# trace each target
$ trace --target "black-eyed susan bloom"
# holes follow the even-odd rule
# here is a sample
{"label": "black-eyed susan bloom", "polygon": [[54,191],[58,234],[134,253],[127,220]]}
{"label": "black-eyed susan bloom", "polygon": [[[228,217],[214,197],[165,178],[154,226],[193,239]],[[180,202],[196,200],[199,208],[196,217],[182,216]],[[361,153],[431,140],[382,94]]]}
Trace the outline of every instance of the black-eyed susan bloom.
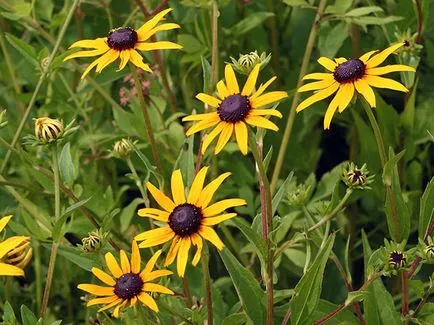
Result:
{"label": "black-eyed susan bloom", "polygon": [[91,299],[87,302],[87,306],[100,305],[105,305],[97,311],[100,312],[114,307],[112,314],[118,318],[121,310],[129,305],[134,306],[139,301],[146,306],[155,312],[160,311],[154,299],[151,295],[153,293],[174,294],[173,291],[159,284],[150,282],[158,278],[172,274],[169,270],[153,270],[157,260],[161,254],[161,250],[157,251],[148,261],[143,270],[141,268],[141,257],[137,243],[133,240],[132,247],[131,261],[123,250],[120,251],[120,266],[112,253],[106,253],[105,258],[106,263],[111,275],[96,267],[91,268],[92,273],[107,286],[103,286],[92,284],[79,284],[78,288],[99,297]]}
{"label": "black-eyed susan bloom", "polygon": [[376,51],[370,51],[358,58],[353,59],[337,58],[334,61],[325,57],[318,58],[318,62],[330,72],[324,73],[312,73],[304,76],[303,80],[317,80],[299,88],[297,92],[302,92],[314,90],[316,93],[300,103],[296,109],[299,112],[315,103],[328,97],[336,93],[327,109],[324,120],[324,129],[329,129],[332,118],[338,108],[340,113],[346,108],[352,99],[356,91],[364,97],[371,107],[376,107],[376,99],[372,87],[390,89],[404,92],[408,92],[408,89],[398,82],[391,79],[380,77],[382,75],[393,72],[404,71],[416,71],[413,67],[398,64],[379,67],[379,65],[385,61],[387,57],[404,45],[404,43],[397,43],[375,55]]}
{"label": "black-eyed susan bloom", "polygon": [[217,97],[202,93],[198,94],[196,98],[208,105],[216,109],[216,111],[209,113],[191,115],[184,118],[183,121],[200,121],[187,130],[187,136],[208,128],[215,127],[205,138],[202,147],[203,154],[214,139],[219,135],[214,153],[217,154],[223,149],[234,133],[241,152],[245,155],[248,151],[248,132],[247,125],[249,125],[277,131],[278,127],[275,124],[264,117],[269,115],[281,118],[281,113],[275,109],[262,109],[267,105],[278,102],[288,96],[285,91],[275,91],[263,93],[277,77],[273,77],[257,89],[255,87],[257,81],[260,68],[260,64],[257,64],[250,73],[241,92],[235,74],[231,65],[229,64],[225,66],[225,81],[221,80],[216,84],[217,92]]}
{"label": "black-eyed susan bloom", "polygon": [[[0,242],[0,276],[24,276],[23,268],[28,264],[31,258],[32,254],[31,249],[27,249],[30,244],[30,238],[26,236],[14,236],[3,240],[5,241]],[[12,217],[13,216],[5,216],[0,219],[0,234],[5,227]]]}
{"label": "black-eyed susan bloom", "polygon": [[204,187],[205,178],[209,167],[204,167],[198,173],[192,183],[188,196],[186,198],[184,184],[180,170],[174,171],[171,178],[171,189],[173,201],[151,183],[147,183],[147,188],[162,209],[146,208],[138,210],[139,216],[150,218],[167,223],[162,227],[144,232],[136,236],[136,240],[141,241],[140,248],[150,247],[172,241],[165,262],[166,266],[172,264],[177,256],[177,271],[180,277],[184,276],[190,249],[192,245],[198,247],[191,263],[195,266],[200,261],[204,238],[221,250],[223,249],[224,245],[212,226],[234,217],[237,213],[223,213],[226,209],[247,204],[244,199],[225,199],[209,205],[217,189],[231,173],[224,173]]}
{"label": "black-eyed susan bloom", "polygon": [[148,64],[144,64],[142,55],[136,50],[147,51],[163,49],[179,49],[183,46],[172,42],[165,41],[149,42],[150,37],[160,31],[175,29],[181,27],[177,24],[173,23],[167,23],[156,26],[172,8],[170,8],[160,12],[136,30],[129,27],[115,29],[109,32],[108,36],[91,40],[81,40],[72,44],[69,48],[85,48],[91,50],[81,50],[66,57],[64,61],[74,58],[81,57],[88,57],[101,56],[92,62],[81,76],[82,80],[96,65],[96,72],[100,73],[104,68],[119,58],[120,60],[119,71],[123,69],[129,61],[136,66],[148,72],[152,72]]}

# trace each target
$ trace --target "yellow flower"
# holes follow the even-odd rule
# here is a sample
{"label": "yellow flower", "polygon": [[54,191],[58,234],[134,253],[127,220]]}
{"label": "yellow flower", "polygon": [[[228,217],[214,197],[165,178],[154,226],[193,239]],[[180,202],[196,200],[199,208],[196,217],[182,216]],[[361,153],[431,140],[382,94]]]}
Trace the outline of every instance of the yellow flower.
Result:
{"label": "yellow flower", "polygon": [[393,72],[402,71],[416,71],[413,67],[402,65],[388,65],[381,67],[378,66],[385,61],[388,56],[404,45],[404,43],[397,43],[375,55],[376,51],[370,51],[358,58],[348,60],[344,58],[336,58],[335,61],[325,57],[318,58],[318,63],[331,72],[325,73],[312,73],[304,76],[303,80],[319,80],[300,87],[297,92],[317,90],[317,92],[299,104],[295,111],[299,112],[313,104],[330,96],[337,92],[327,109],[324,120],[324,129],[329,129],[332,118],[337,109],[339,109],[340,114],[348,105],[353,97],[355,90],[364,97],[371,107],[376,107],[376,100],[374,92],[371,87],[384,88],[405,92],[409,90],[398,82],[391,79],[380,77],[378,76]]}
{"label": "yellow flower", "polygon": [[[32,256],[32,249],[27,250],[27,248],[30,244],[30,238],[26,236],[14,236],[4,240],[3,242],[0,242],[0,276],[24,276],[23,268],[28,264]],[[0,232],[2,231],[12,217],[11,214],[10,216],[6,216],[0,219]]]}
{"label": "yellow flower", "polygon": [[198,94],[196,98],[212,107],[216,108],[215,112],[191,115],[183,118],[183,121],[200,121],[187,131],[187,136],[208,128],[215,127],[204,140],[202,147],[202,153],[204,153],[212,141],[220,134],[214,153],[217,154],[222,150],[231,137],[234,131],[239,148],[241,152],[246,155],[248,151],[248,130],[246,124],[273,130],[277,132],[278,128],[274,123],[263,117],[269,115],[282,117],[281,113],[275,109],[259,109],[265,106],[274,103],[287,97],[286,91],[275,91],[263,94],[267,88],[277,77],[273,77],[255,91],[255,87],[260,69],[260,64],[257,64],[251,71],[241,92],[234,71],[229,63],[225,68],[225,82],[222,80],[216,84],[218,97],[214,97],[203,93]]}
{"label": "yellow flower", "polygon": [[197,247],[192,263],[195,267],[200,259],[204,239],[208,240],[222,251],[224,244],[211,226],[215,225],[236,216],[236,213],[221,214],[226,209],[247,204],[244,199],[226,199],[210,205],[213,195],[221,184],[231,173],[224,173],[204,187],[204,183],[208,167],[204,167],[198,173],[193,181],[187,199],[185,195],[184,184],[180,170],[174,171],[171,178],[172,200],[150,183],[147,183],[147,188],[156,201],[163,210],[152,208],[143,208],[138,211],[139,216],[149,218],[168,223],[165,226],[144,232],[136,236],[135,240],[142,241],[140,248],[150,247],[172,241],[165,262],[165,266],[172,264],[177,255],[177,271],[180,277],[184,276],[190,248],[193,245]]}
{"label": "yellow flower", "polygon": [[81,40],[72,44],[69,48],[87,48],[92,50],[79,51],[66,57],[64,61],[74,58],[100,56],[100,57],[91,63],[87,68],[81,77],[82,80],[96,65],[96,72],[100,73],[104,68],[113,62],[120,57],[119,71],[123,69],[129,61],[138,67],[148,72],[152,72],[148,64],[143,63],[143,57],[135,50],[148,51],[162,49],[179,49],[183,47],[175,43],[166,41],[152,42],[147,42],[148,39],[156,33],[160,31],[176,29],[180,27],[178,24],[172,23],[157,25],[172,8],[160,12],[136,30],[128,27],[115,29],[109,32],[108,37],[99,38],[92,40]]}
{"label": "yellow flower", "polygon": [[111,275],[98,268],[94,267],[91,270],[94,275],[108,286],[101,286],[93,284],[79,284],[78,288],[89,293],[102,297],[92,299],[87,302],[87,307],[95,305],[104,304],[104,306],[97,311],[100,312],[115,307],[113,311],[113,316],[119,317],[120,311],[127,306],[128,302],[132,307],[136,304],[138,300],[155,312],[159,311],[157,304],[150,294],[154,292],[173,295],[173,291],[161,285],[151,282],[151,281],[174,273],[168,270],[159,270],[153,271],[155,264],[161,253],[161,250],[157,251],[146,264],[145,268],[141,271],[141,258],[138,246],[136,242],[132,240],[132,253],[130,262],[124,250],[120,250],[120,266],[117,262],[112,253],[106,253],[105,258],[106,263]]}
{"label": "yellow flower", "polygon": [[64,132],[64,126],[62,121],[57,119],[52,119],[48,117],[41,117],[35,119],[35,135],[38,140],[42,143],[47,143],[54,142],[62,136]]}

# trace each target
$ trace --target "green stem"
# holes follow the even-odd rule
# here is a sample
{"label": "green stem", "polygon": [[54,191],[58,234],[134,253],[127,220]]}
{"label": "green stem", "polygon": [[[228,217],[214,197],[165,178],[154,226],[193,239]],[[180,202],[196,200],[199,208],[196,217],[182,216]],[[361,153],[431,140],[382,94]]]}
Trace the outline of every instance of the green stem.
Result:
{"label": "green stem", "polygon": [[202,267],[202,271],[204,275],[204,280],[206,296],[205,297],[207,309],[207,325],[213,325],[213,314],[212,295],[211,280],[209,270],[209,256],[208,249],[203,255],[201,261]]}
{"label": "green stem", "polygon": [[146,191],[145,191],[142,183],[132,162],[130,157],[128,156],[126,159],[128,167],[133,175],[136,183],[137,188],[138,187],[143,199],[144,199],[145,202],[149,202],[148,197],[147,199]]}
{"label": "green stem", "polygon": [[186,277],[182,277],[181,280],[182,280],[183,292],[184,296],[186,300],[186,303],[187,307],[191,309],[193,305],[193,303],[190,292],[188,279]]}
{"label": "green stem", "polygon": [[278,76],[280,76],[280,72],[281,70],[279,64],[279,54],[280,54],[278,38],[278,33],[277,20],[274,5],[274,0],[268,0],[267,3],[268,11],[274,13],[274,15],[273,16],[269,18],[269,22],[272,53],[271,61],[274,73]]}
{"label": "green stem", "polygon": [[140,104],[142,111],[146,129],[148,137],[150,142],[151,148],[153,155],[154,161],[158,170],[162,172],[162,168],[155,139],[154,136],[151,123],[148,112],[142,90],[141,82],[135,67],[131,62],[130,65],[131,74],[135,82],[135,85],[139,99]]}
{"label": "green stem", "polygon": [[[271,193],[273,193],[276,187],[283,163],[286,151],[290,138],[296,114],[295,110],[299,100],[299,93],[295,91],[288,118],[282,138],[283,140],[280,146],[276,163],[272,176],[271,187]],[[327,0],[320,0],[314,22],[312,26],[305,50],[297,83],[296,90],[300,87],[303,81],[302,79],[306,73],[311,57],[317,34],[321,21],[322,16],[327,2]]]}
{"label": "green stem", "polygon": [[35,281],[35,286],[36,306],[37,310],[40,310],[41,306],[42,292],[42,281],[41,260],[41,248],[38,242],[36,241],[33,252],[34,254],[34,259]]}
{"label": "green stem", "polygon": [[20,87],[16,77],[14,68],[8,51],[6,46],[4,37],[3,33],[4,32],[0,33],[0,46],[2,50],[5,60],[12,84],[17,95],[21,93],[21,87]]}
{"label": "green stem", "polygon": [[[61,42],[77,6],[80,0],[74,0],[63,25],[60,31],[53,49],[49,58],[47,66],[43,68],[42,73],[39,79],[30,101],[26,109],[18,127],[15,133],[15,135],[11,143],[11,147],[15,147],[15,146],[19,140],[25,124],[32,108],[33,108],[42,85],[46,78],[48,74],[50,66],[59,49]],[[12,150],[8,150],[6,154],[0,169],[0,174],[3,174],[11,155]]]}
{"label": "green stem", "polygon": [[263,225],[263,237],[266,242],[268,254],[267,259],[265,285],[266,283],[266,294],[267,298],[266,311],[267,316],[266,321],[267,325],[273,325],[273,267],[273,250],[270,235],[272,228],[272,213],[270,184],[268,180],[261,156],[262,146],[257,144],[255,136],[251,130],[250,132],[250,145],[256,164],[261,192],[261,214]]}
{"label": "green stem", "polygon": [[219,14],[217,1],[213,1],[212,5],[211,24],[212,39],[211,60],[211,72],[210,89],[214,89],[216,83],[218,78],[218,45],[218,16]]}
{"label": "green stem", "polygon": [[380,158],[382,168],[384,166],[386,162],[386,153],[383,138],[378,124],[373,113],[371,108],[367,102],[363,99],[362,100],[362,105],[367,115],[374,133]]}
{"label": "green stem", "polygon": [[[408,281],[407,272],[403,271],[401,271],[401,278],[402,296],[402,300],[401,304],[402,310],[402,317],[404,317],[404,318],[408,315],[409,311],[408,292]],[[403,320],[402,324],[404,325],[408,325],[408,320],[404,319]]]}

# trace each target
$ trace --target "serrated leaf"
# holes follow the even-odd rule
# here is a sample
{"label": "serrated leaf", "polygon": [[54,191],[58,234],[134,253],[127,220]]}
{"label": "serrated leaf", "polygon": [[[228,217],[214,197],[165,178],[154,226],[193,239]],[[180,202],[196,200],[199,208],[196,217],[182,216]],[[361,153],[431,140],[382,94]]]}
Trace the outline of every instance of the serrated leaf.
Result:
{"label": "serrated leaf", "polygon": [[381,7],[373,6],[369,6],[365,7],[362,7],[353,9],[347,12],[344,16],[349,17],[355,17],[366,16],[372,13],[381,12],[383,12],[383,9]]}
{"label": "serrated leaf", "polygon": [[226,248],[219,252],[219,253],[231,278],[245,312],[250,321],[255,324],[265,324],[265,292],[262,290],[254,276],[242,265],[238,261],[227,248]]}
{"label": "serrated leaf", "polygon": [[418,234],[420,239],[424,240],[430,225],[433,219],[434,215],[434,176],[430,181],[426,187],[424,192],[420,200],[420,212],[419,221]]}
{"label": "serrated leaf", "polygon": [[26,306],[25,305],[21,305],[20,311],[21,313],[21,318],[23,325],[35,325],[38,321],[38,320],[31,310]]}
{"label": "serrated leaf", "polygon": [[40,67],[37,59],[37,55],[35,50],[32,46],[11,34],[6,33],[5,36],[9,43],[19,52],[31,63],[36,67]]}
{"label": "serrated leaf", "polygon": [[75,178],[75,169],[72,158],[70,150],[70,144],[69,142],[64,145],[64,146],[61,151],[59,158],[59,166],[60,176],[63,181],[68,184],[72,184]]}
{"label": "serrated leaf", "polygon": [[327,240],[322,248],[318,253],[315,260],[295,287],[296,294],[291,303],[292,314],[291,317],[291,325],[303,325],[308,323],[307,321],[309,318],[315,311],[319,303],[322,286],[322,282],[324,271],[334,243],[335,234],[332,234]]}

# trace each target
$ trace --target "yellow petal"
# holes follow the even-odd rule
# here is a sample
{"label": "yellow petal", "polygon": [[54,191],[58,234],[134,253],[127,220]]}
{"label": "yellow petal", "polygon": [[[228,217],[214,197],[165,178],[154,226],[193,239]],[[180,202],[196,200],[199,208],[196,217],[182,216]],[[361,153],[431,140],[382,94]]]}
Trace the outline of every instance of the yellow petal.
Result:
{"label": "yellow petal", "polygon": [[283,91],[273,91],[252,99],[251,98],[250,102],[253,108],[257,108],[276,102],[288,97],[288,96],[287,92]]}
{"label": "yellow petal", "polygon": [[137,274],[140,272],[141,266],[141,257],[138,245],[136,241],[134,239],[132,242],[131,267],[131,272],[135,274]]}
{"label": "yellow petal", "polygon": [[232,174],[228,172],[227,172],[219,176],[218,176],[218,177],[207,185],[203,190],[197,202],[197,206],[202,207],[200,208],[205,209],[208,205],[217,189],[218,189],[224,180]]}
{"label": "yellow petal", "polygon": [[110,286],[114,286],[116,283],[116,282],[110,275],[98,268],[94,267],[91,270],[92,273],[100,280],[106,284]]}
{"label": "yellow petal", "polygon": [[339,102],[339,112],[343,112],[343,111],[348,105],[352,99],[354,95],[354,85],[351,83],[345,83],[347,84],[342,84],[340,88],[342,89],[342,97],[340,101]]}
{"label": "yellow petal", "polygon": [[97,310],[99,311],[96,312],[99,312],[109,309],[114,306],[122,302],[124,300],[121,298],[117,298],[119,297],[115,296],[117,299],[103,307]]}
{"label": "yellow petal", "polygon": [[336,62],[335,62],[328,58],[325,57],[321,57],[316,61],[328,70],[332,72],[334,72],[335,69],[337,65]]}
{"label": "yellow petal", "polygon": [[90,39],[84,40],[80,40],[72,44],[69,48],[78,48],[76,47],[86,48],[101,49],[103,48],[108,50],[109,48],[107,44],[107,39],[105,36],[104,38]]}
{"label": "yellow petal", "polygon": [[175,203],[162,192],[149,182],[146,184],[147,188],[155,200],[160,206],[162,208],[168,212],[171,213],[176,206]]}
{"label": "yellow petal", "polygon": [[86,304],[87,307],[100,304],[110,304],[119,299],[116,295],[114,295],[112,296],[104,297],[100,298],[96,298],[89,300]]}
{"label": "yellow petal", "polygon": [[182,175],[180,170],[178,169],[173,172],[171,178],[171,186],[172,196],[175,204],[178,205],[182,204],[186,202],[185,195],[184,191],[185,191]]}
{"label": "yellow petal", "polygon": [[191,237],[192,244],[196,246],[197,248],[196,252],[192,261],[192,265],[195,266],[197,265],[200,260],[203,246],[203,242],[201,237],[197,234],[193,234]]}
{"label": "yellow petal", "polygon": [[347,61],[347,59],[342,57],[338,58],[335,58],[335,61],[338,65],[343,63]]}
{"label": "yellow petal", "polygon": [[185,238],[181,238],[179,246],[177,261],[177,270],[178,274],[180,277],[184,277],[186,267],[189,254],[189,250],[191,246],[191,241],[189,237],[183,237]]}
{"label": "yellow petal", "polygon": [[246,201],[244,199],[240,199],[234,198],[236,199],[225,199],[213,204],[210,206],[204,209],[203,212],[204,217],[211,217],[219,214],[225,210],[229,208],[235,207],[237,206],[246,205]]}
{"label": "yellow petal", "polygon": [[107,52],[100,58],[101,60],[98,64],[96,70],[97,73],[99,73],[107,66],[116,60],[119,56],[120,52],[116,50],[112,50],[112,49]]}
{"label": "yellow petal", "polygon": [[159,42],[141,43],[137,43],[134,48],[143,51],[148,51],[166,49],[180,49],[183,47],[180,45],[172,42],[166,41],[157,41]]}
{"label": "yellow petal", "polygon": [[225,127],[226,123],[225,122],[221,122],[207,135],[206,135],[202,144],[202,148],[201,149],[203,155],[206,151],[206,150],[212,142],[221,132]]}
{"label": "yellow petal", "polygon": [[[162,244],[170,240],[174,237],[174,232],[167,226],[168,227],[159,228],[147,231],[136,236],[135,240],[139,241],[143,240],[143,242],[138,246],[141,248],[145,248],[154,246]],[[157,230],[161,230],[162,231],[157,231]]]}
{"label": "yellow petal", "polygon": [[91,284],[80,284],[76,287],[79,289],[98,296],[110,296],[114,294],[114,288],[112,287],[105,287],[97,285]]}
{"label": "yellow petal", "polygon": [[170,214],[167,212],[162,210],[150,208],[143,208],[138,210],[138,215],[142,217],[148,217],[157,220],[167,222]]}
{"label": "yellow petal", "polygon": [[281,118],[283,117],[281,113],[278,110],[274,109],[254,109],[249,112],[249,115],[254,116],[268,116],[266,115],[275,116]]}
{"label": "yellow petal", "polygon": [[374,53],[378,51],[379,50],[372,50],[374,51],[370,51],[364,54],[360,57],[359,56],[359,60],[360,60],[366,64],[366,61],[369,60],[369,59]]}
{"label": "yellow petal", "polygon": [[404,71],[416,72],[415,68],[406,65],[402,65],[398,64],[396,65],[386,65],[388,66],[374,68],[366,69],[365,74],[370,75],[381,75],[393,72]]}
{"label": "yellow petal", "polygon": [[108,49],[99,49],[97,50],[79,51],[72,54],[64,58],[63,61],[64,62],[71,59],[81,57],[88,57],[97,56],[102,54],[108,51]]}
{"label": "yellow petal", "polygon": [[248,77],[244,86],[241,94],[245,96],[250,96],[254,89],[256,84],[259,72],[260,66],[260,64],[256,64],[252,71],[250,73]]}
{"label": "yellow petal", "polygon": [[216,86],[219,98],[223,100],[225,98],[229,96],[229,92],[223,80],[220,80],[217,84]]}
{"label": "yellow petal", "polygon": [[135,296],[131,298],[130,302],[130,306],[134,306],[136,305],[138,300],[137,296]]}
{"label": "yellow petal", "polygon": [[250,125],[263,128],[268,129],[275,131],[278,131],[278,127],[272,122],[265,118],[261,116],[253,116],[249,115],[245,120],[246,123]]}
{"label": "yellow petal", "polygon": [[198,93],[200,94],[196,95],[196,98],[204,103],[216,108],[220,105],[221,101],[219,99],[204,93]]}
{"label": "yellow petal", "polygon": [[99,58],[95,60],[91,63],[88,66],[85,70],[80,78],[80,80],[83,80],[92,69],[98,64],[99,64],[99,63],[102,58],[101,56],[100,58]]}
{"label": "yellow petal", "polygon": [[245,155],[248,153],[248,130],[246,124],[241,121],[234,124],[235,132],[236,139],[239,147],[242,154]]}
{"label": "yellow petal", "polygon": [[368,75],[363,78],[370,86],[372,86],[378,88],[382,88],[395,90],[404,92],[408,92],[408,89],[405,87],[400,83],[391,79],[377,76],[372,76]]}
{"label": "yellow petal", "polygon": [[229,64],[228,63],[225,67],[225,79],[228,91],[230,95],[237,94],[239,94],[239,88],[237,80],[234,72],[231,65]]}
{"label": "yellow petal", "polygon": [[191,186],[187,200],[188,203],[195,205],[201,193],[205,179],[208,169],[208,167],[203,167],[197,174],[195,177]]}
{"label": "yellow petal", "polygon": [[155,27],[163,18],[166,14],[172,10],[172,8],[168,8],[160,12],[144,24],[136,31],[138,35],[138,39],[143,39],[146,33]]}
{"label": "yellow petal", "polygon": [[8,238],[2,242],[0,242],[0,259],[4,256],[10,251],[18,246],[24,241],[28,240],[31,238],[24,236],[15,236]]}
{"label": "yellow petal", "polygon": [[313,104],[332,95],[333,93],[337,91],[340,85],[339,83],[334,83],[329,87],[319,91],[306,99],[297,106],[296,111],[299,112]]}
{"label": "yellow petal", "polygon": [[145,305],[155,312],[158,312],[159,310],[157,305],[154,299],[148,294],[144,292],[142,292],[137,296],[140,301]]}
{"label": "yellow petal", "polygon": [[120,304],[115,307],[112,313],[112,314],[115,318],[119,318],[120,314],[120,310],[125,307],[125,306],[128,302],[128,300],[123,301],[121,304]]}
{"label": "yellow petal", "polygon": [[342,98],[344,92],[342,86],[337,92],[334,98],[333,98],[326,111],[324,119],[323,124],[325,130],[329,129],[333,117],[337,109]]}
{"label": "yellow petal", "polygon": [[143,61],[143,57],[135,50],[134,49],[130,49],[130,56],[129,60],[136,66],[140,68],[145,71],[153,73],[152,72],[152,71],[149,66],[149,65],[144,63]]}
{"label": "yellow petal", "polygon": [[264,84],[260,86],[256,92],[248,99],[252,100],[254,98],[259,97],[269,86],[276,78],[277,77],[272,77]]}
{"label": "yellow petal", "polygon": [[386,60],[388,56],[404,45],[404,44],[405,43],[401,42],[391,46],[386,49],[375,55],[366,62],[366,68],[370,69],[379,65]]}
{"label": "yellow petal", "polygon": [[3,263],[0,262],[0,276],[24,276],[24,272],[22,269],[15,266]]}
{"label": "yellow petal", "polygon": [[105,254],[105,258],[106,264],[109,269],[109,270],[115,278],[118,278],[122,276],[123,274],[122,270],[114,257],[112,253],[109,252]]}
{"label": "yellow petal", "polygon": [[359,93],[364,97],[371,107],[376,107],[376,100],[374,91],[372,89],[367,82],[363,79],[358,79],[354,84],[357,91]]}
{"label": "yellow petal", "polygon": [[216,217],[212,217],[204,218],[202,221],[202,225],[207,226],[212,226],[220,223],[224,221],[232,218],[236,216],[238,214],[234,213],[227,213],[229,214],[224,214]]}
{"label": "yellow petal", "polygon": [[227,143],[229,140],[233,132],[234,127],[232,123],[225,123],[224,127],[221,133],[220,134],[214,152],[215,156],[216,155],[221,152],[221,151]]}
{"label": "yellow petal", "polygon": [[161,285],[153,283],[145,283],[143,286],[143,290],[147,292],[154,292],[172,295],[175,293],[173,291]]}
{"label": "yellow petal", "polygon": [[2,217],[0,220],[0,233],[3,230],[12,217],[12,215],[10,215],[8,216]]}
{"label": "yellow petal", "polygon": [[143,33],[139,35],[138,40],[140,42],[144,41],[148,39],[156,33],[160,31],[172,30],[181,27],[177,24],[173,23],[167,23],[154,27],[156,28],[153,28],[147,32]]}
{"label": "yellow petal", "polygon": [[120,257],[121,267],[124,274],[130,273],[131,272],[131,268],[128,257],[127,256],[125,252],[126,251],[120,250]]}
{"label": "yellow petal", "polygon": [[168,266],[168,265],[172,264],[176,256],[179,249],[180,239],[180,237],[179,236],[175,236],[172,241],[171,247],[170,248],[167,254],[165,261],[164,266]]}
{"label": "yellow petal", "polygon": [[189,136],[195,133],[214,126],[221,121],[218,114],[216,113],[211,117],[201,121],[197,123],[191,127],[189,129],[186,133],[187,136]]}
{"label": "yellow petal", "polygon": [[297,90],[297,92],[303,92],[307,91],[323,89],[328,87],[337,81],[332,77],[325,79],[320,81],[312,82],[304,85]]}
{"label": "yellow petal", "polygon": [[223,243],[215,231],[210,227],[206,226],[202,226],[199,231],[199,234],[205,239],[209,241],[220,250],[221,250],[224,248],[224,244]]}
{"label": "yellow petal", "polygon": [[218,113],[214,112],[211,112],[213,113],[195,114],[194,114],[187,116],[182,119],[182,121],[192,121],[203,120],[207,119],[211,117],[213,117]]}
{"label": "yellow petal", "polygon": [[332,75],[334,74],[326,73],[310,73],[312,74],[308,74],[303,77],[303,80],[322,80],[327,79],[334,76]]}
{"label": "yellow petal", "polygon": [[129,60],[130,56],[130,51],[128,50],[124,50],[120,52],[120,60],[121,60],[119,68],[117,71],[121,71],[125,67]]}
{"label": "yellow petal", "polygon": [[164,276],[172,275],[173,273],[172,271],[168,270],[158,270],[148,273],[144,274],[142,277],[142,281],[144,282],[148,282]]}

